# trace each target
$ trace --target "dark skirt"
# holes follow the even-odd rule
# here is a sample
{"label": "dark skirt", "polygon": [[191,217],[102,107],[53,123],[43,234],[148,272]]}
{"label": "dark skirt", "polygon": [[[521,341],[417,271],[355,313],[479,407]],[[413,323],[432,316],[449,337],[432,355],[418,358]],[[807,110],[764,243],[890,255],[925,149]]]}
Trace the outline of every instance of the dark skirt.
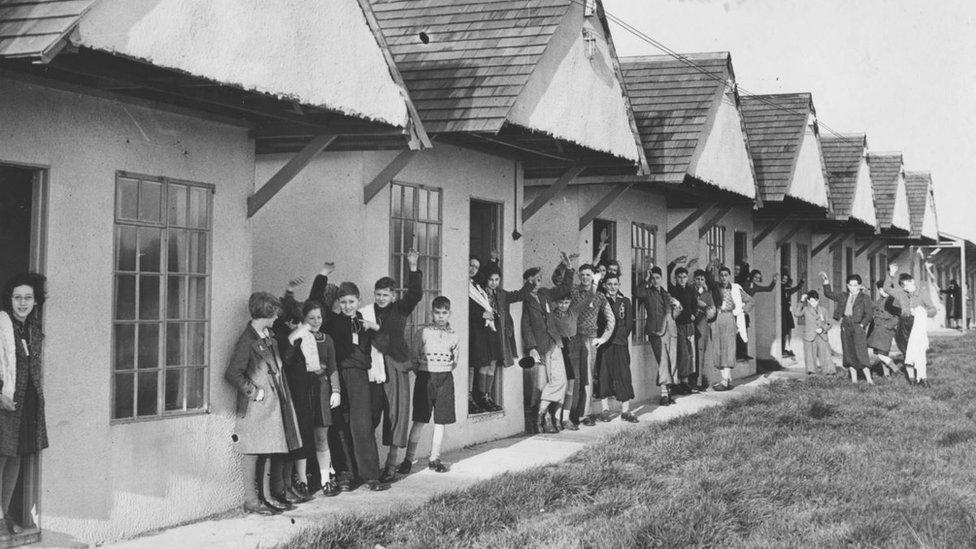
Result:
{"label": "dark skirt", "polygon": [[782,319],[781,325],[782,331],[782,335],[787,335],[796,327],[794,318],[790,308],[790,299],[784,296],[784,301],[782,307],[782,311],[781,315]]}
{"label": "dark skirt", "polygon": [[[469,346],[470,344],[469,363],[469,367],[474,368],[488,365],[493,361],[502,362],[502,336],[498,331],[494,331],[484,325],[484,321],[480,320],[475,326],[470,326]],[[496,319],[496,329],[498,322]]]}
{"label": "dark skirt", "polygon": [[600,347],[597,352],[597,374],[595,378],[595,398],[607,398],[612,397],[621,402],[628,401],[634,398],[634,393],[630,368],[630,357],[628,345],[607,344]]}
{"label": "dark skirt", "polygon": [[879,353],[886,356],[891,352],[892,344],[895,335],[894,331],[883,325],[880,321],[876,319],[867,340],[868,347],[872,348]]}

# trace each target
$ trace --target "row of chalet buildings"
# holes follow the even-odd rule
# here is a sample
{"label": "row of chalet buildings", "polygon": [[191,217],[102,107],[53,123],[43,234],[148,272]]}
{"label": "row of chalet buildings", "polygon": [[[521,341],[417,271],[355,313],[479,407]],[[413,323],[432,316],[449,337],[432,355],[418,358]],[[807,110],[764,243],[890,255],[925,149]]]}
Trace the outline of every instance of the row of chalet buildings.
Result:
{"label": "row of chalet buildings", "polygon": [[[234,343],[247,319],[246,299],[254,289],[282,293],[289,279],[314,275],[326,260],[336,261],[335,279],[358,281],[365,289],[384,274],[402,280],[406,250],[420,250],[426,308],[438,293],[454,300],[454,328],[466,335],[468,256],[500,252],[504,285],[518,288],[525,266],[553,267],[561,250],[588,258],[608,239],[604,258],[620,261],[628,295],[639,272],[679,257],[749,263],[769,280],[782,271],[812,282],[822,270],[838,281],[851,272],[876,280],[894,259],[919,275],[923,254],[933,254],[942,284],[952,277],[973,287],[973,244],[939,234],[931,176],[905,166],[900,152],[874,152],[865,134],[823,135],[810,93],[740,96],[729,53],[618,58],[601,3],[564,0],[376,0],[193,2],[146,0],[0,0],[0,276],[31,268],[48,275],[50,299],[44,310],[44,379],[50,448],[28,462],[15,500],[21,513],[35,515],[48,538],[100,543],[222,512],[241,503],[240,457],[230,448],[235,396],[222,377]],[[505,411],[469,416],[462,397],[447,439],[454,448],[519,433],[524,429],[523,401],[531,382],[517,367],[500,373],[495,397]],[[748,353],[760,359],[779,359],[781,293],[758,294]],[[631,347],[638,399],[654,394],[653,358],[639,328]],[[738,364],[736,377],[755,374],[755,360]],[[457,387],[466,387],[467,368],[461,367]]]}

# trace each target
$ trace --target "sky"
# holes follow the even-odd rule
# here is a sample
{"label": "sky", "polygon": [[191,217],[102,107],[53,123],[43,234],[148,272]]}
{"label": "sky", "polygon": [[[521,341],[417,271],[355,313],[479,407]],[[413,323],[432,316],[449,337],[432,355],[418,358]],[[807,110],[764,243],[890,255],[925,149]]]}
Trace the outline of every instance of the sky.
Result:
{"label": "sky", "polygon": [[[976,241],[976,159],[971,132],[976,130],[976,0],[603,0],[607,11],[678,52],[730,51],[738,85],[754,93],[811,92],[819,120],[839,132],[866,133],[871,151],[903,151],[906,169],[932,172],[940,230]],[[611,22],[616,49],[620,56],[663,53]]]}

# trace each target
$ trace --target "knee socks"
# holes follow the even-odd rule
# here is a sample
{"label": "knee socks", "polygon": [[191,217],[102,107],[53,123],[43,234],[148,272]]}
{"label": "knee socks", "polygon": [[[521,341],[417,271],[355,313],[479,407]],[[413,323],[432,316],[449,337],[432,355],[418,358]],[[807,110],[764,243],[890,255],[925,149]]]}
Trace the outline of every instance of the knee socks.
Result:
{"label": "knee socks", "polygon": [[442,444],[445,430],[445,426],[440,424],[435,424],[434,429],[430,456],[429,460],[432,461],[436,460],[440,458]]}
{"label": "knee socks", "polygon": [[622,402],[621,403],[621,412],[624,413],[629,413],[630,409],[630,401],[624,401]]}
{"label": "knee socks", "polygon": [[916,373],[917,380],[922,380],[927,378],[927,361],[923,359],[923,360],[919,361],[914,365]]}
{"label": "knee socks", "polygon": [[415,456],[416,450],[425,427],[428,423],[414,422],[410,430],[408,444],[404,460],[410,462],[412,462]]}
{"label": "knee socks", "polygon": [[388,449],[386,464],[385,468],[388,470],[392,470],[397,466],[399,462],[398,458],[399,452],[399,448],[395,446],[391,445]]}
{"label": "knee socks", "polygon": [[669,387],[667,384],[665,384],[661,386],[661,396],[665,398],[669,397],[670,396]]}

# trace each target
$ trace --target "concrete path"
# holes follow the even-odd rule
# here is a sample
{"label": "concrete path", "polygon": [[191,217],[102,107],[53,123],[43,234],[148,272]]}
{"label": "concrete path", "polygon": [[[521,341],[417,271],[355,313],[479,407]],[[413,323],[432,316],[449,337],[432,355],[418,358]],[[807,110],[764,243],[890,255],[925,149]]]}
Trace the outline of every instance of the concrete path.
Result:
{"label": "concrete path", "polygon": [[801,372],[779,371],[740,382],[733,391],[723,392],[710,391],[679,398],[677,405],[662,407],[645,403],[635,409],[641,423],[631,424],[616,419],[609,423],[599,423],[594,427],[554,434],[512,437],[467,448],[444,455],[442,459],[452,467],[448,473],[439,474],[426,470],[426,460],[422,459],[415,465],[417,472],[394,484],[388,492],[372,493],[362,489],[332,498],[319,497],[293,511],[272,517],[246,516],[237,510],[219,517],[168,529],[106,547],[149,549],[197,547],[230,549],[237,548],[271,547],[286,541],[306,527],[318,525],[342,514],[379,513],[419,506],[438,494],[467,487],[481,480],[507,472],[518,471],[563,460],[584,447],[620,430],[638,428],[643,424],[665,421],[750,394],[769,384],[772,379],[806,378]]}

